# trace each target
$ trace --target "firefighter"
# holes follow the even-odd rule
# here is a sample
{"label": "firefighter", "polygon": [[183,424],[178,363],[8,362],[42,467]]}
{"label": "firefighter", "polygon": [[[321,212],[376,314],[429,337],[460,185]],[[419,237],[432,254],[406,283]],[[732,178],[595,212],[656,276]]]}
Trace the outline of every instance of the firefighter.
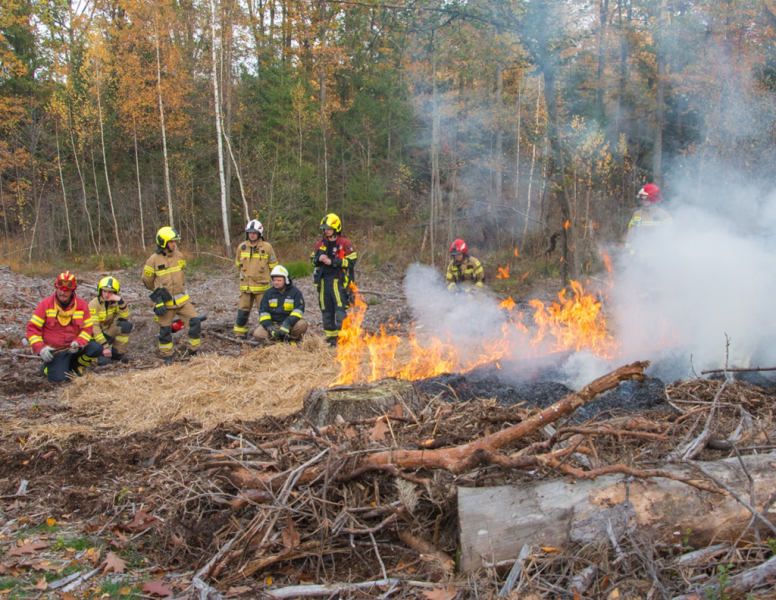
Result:
{"label": "firefighter", "polygon": [[449,292],[471,294],[478,294],[483,291],[485,278],[482,263],[477,259],[468,255],[468,247],[464,240],[457,239],[450,245],[450,254],[451,258],[447,268],[446,277],[447,288]]}
{"label": "firefighter", "polygon": [[301,340],[307,329],[307,324],[303,317],[304,311],[304,299],[300,290],[292,283],[287,269],[280,265],[276,265],[271,272],[272,287],[263,296],[260,307],[260,325],[255,330],[253,335],[256,340],[271,339],[290,342],[294,345]]}
{"label": "firefighter", "polygon": [[337,214],[329,213],[321,220],[320,227],[323,231],[323,237],[317,243],[311,256],[312,263],[315,267],[314,281],[318,294],[324,330],[327,342],[333,346],[337,345],[339,335],[349,304],[349,286],[354,280],[354,270],[357,259],[357,254],[352,243],[346,238],[341,236],[342,224]]}
{"label": "firefighter", "polygon": [[188,327],[187,337],[188,345],[187,355],[196,355],[200,345],[201,324],[199,316],[190,299],[185,286],[185,275],[186,261],[176,246],[181,237],[174,228],[167,226],[160,228],[156,237],[157,250],[146,262],[142,277],[143,282],[147,289],[151,290],[150,298],[154,303],[154,311],[159,327],[159,350],[166,366],[173,363],[172,323],[177,315]]}
{"label": "firefighter", "polygon": [[[629,223],[624,246],[631,256],[637,254],[634,246],[635,240],[648,231],[654,231],[657,227],[673,226],[673,220],[670,214],[659,205],[663,200],[659,187],[651,183],[643,186],[638,193],[637,197],[641,205],[634,213]],[[644,258],[652,254],[642,248],[639,252],[639,258]]]}
{"label": "firefighter", "polygon": [[98,365],[106,365],[112,362],[129,363],[125,350],[133,325],[129,320],[129,311],[127,303],[120,295],[120,283],[115,277],[108,276],[101,279],[98,284],[97,295],[89,304],[93,328],[92,338],[102,345],[102,355],[98,359]]}
{"label": "firefighter", "polygon": [[76,295],[77,283],[75,276],[67,270],[58,276],[55,282],[55,292],[39,303],[27,325],[26,336],[33,349],[44,361],[43,373],[53,382],[61,382],[74,375],[80,376],[102,353],[102,346],[92,339],[93,328],[87,303]]}
{"label": "firefighter", "polygon": [[239,271],[240,285],[240,292],[237,315],[234,330],[237,339],[243,340],[247,338],[249,316],[254,303],[260,308],[263,294],[270,288],[270,271],[278,264],[272,246],[263,239],[263,225],[257,220],[250,220],[245,229],[246,240],[239,245],[236,251],[235,263]]}

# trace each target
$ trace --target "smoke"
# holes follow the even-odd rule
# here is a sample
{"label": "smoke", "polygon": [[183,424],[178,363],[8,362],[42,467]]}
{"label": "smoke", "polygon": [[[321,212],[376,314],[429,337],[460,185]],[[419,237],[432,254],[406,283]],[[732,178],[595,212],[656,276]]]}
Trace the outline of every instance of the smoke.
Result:
{"label": "smoke", "polygon": [[[688,376],[703,369],[720,368],[728,361],[730,367],[770,366],[776,358],[776,348],[770,343],[776,318],[770,302],[776,295],[776,247],[770,225],[776,215],[776,193],[768,192],[765,184],[747,183],[732,173],[718,173],[713,181],[699,182],[696,177],[676,184],[666,205],[673,217],[673,224],[642,232],[634,246],[635,254],[620,256],[611,307],[624,360],[648,359],[653,361],[653,374],[665,379]],[[718,181],[730,182],[721,190]]]}

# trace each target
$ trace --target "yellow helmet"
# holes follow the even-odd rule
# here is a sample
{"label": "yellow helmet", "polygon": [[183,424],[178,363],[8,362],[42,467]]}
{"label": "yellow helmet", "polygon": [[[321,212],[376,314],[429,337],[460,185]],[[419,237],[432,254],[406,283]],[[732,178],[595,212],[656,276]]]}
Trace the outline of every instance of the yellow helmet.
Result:
{"label": "yellow helmet", "polygon": [[114,277],[109,276],[101,279],[98,284],[97,291],[99,296],[103,290],[109,290],[118,295],[120,291],[120,285],[118,280]]}
{"label": "yellow helmet", "polygon": [[169,226],[165,226],[160,229],[157,233],[156,240],[157,246],[161,248],[167,248],[167,243],[173,241],[180,241],[180,235],[177,230]]}
{"label": "yellow helmet", "polygon": [[330,213],[325,216],[322,220],[320,224],[320,228],[323,229],[329,228],[333,229],[336,233],[340,233],[342,229],[342,223],[339,217],[335,213]]}

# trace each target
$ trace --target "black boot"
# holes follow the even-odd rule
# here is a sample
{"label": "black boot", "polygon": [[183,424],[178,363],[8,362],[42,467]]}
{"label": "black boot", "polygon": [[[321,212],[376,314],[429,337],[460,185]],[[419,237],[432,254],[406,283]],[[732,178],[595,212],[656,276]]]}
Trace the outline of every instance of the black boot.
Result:
{"label": "black boot", "polygon": [[187,351],[187,355],[192,357],[197,355],[198,354],[198,350],[190,348]]}
{"label": "black boot", "polygon": [[104,356],[99,356],[97,360],[97,366],[105,366],[111,364],[112,357],[107,357],[103,355]]}
{"label": "black boot", "polygon": [[173,363],[173,357],[171,356],[165,356],[163,360],[163,364],[166,366],[171,366]]}
{"label": "black boot", "polygon": [[116,352],[114,349],[112,352],[111,361],[118,362],[122,364],[126,364],[130,362],[130,360],[128,356],[124,354]]}
{"label": "black boot", "polygon": [[330,337],[326,339],[327,343],[332,347],[337,347],[338,343],[338,337]]}

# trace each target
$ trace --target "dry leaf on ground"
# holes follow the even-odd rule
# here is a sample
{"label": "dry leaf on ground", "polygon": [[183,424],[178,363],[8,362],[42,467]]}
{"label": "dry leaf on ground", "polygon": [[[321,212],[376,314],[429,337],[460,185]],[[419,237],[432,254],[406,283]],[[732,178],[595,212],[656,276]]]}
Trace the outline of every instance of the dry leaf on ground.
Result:
{"label": "dry leaf on ground", "polygon": [[371,441],[375,442],[384,440],[389,429],[388,425],[381,421],[378,421],[369,431]]}
{"label": "dry leaf on ground", "polygon": [[432,590],[425,590],[421,593],[429,600],[452,600],[459,594],[455,587],[451,586],[443,588],[436,588]]}
{"label": "dry leaf on ground", "polygon": [[171,588],[167,585],[160,581],[150,581],[143,584],[142,591],[147,593],[153,595],[164,597],[174,596],[174,593]]}
{"label": "dry leaf on ground", "polygon": [[104,573],[112,570],[116,573],[123,573],[126,568],[126,563],[118,555],[113,552],[108,552],[106,556],[105,562],[105,566]]}
{"label": "dry leaf on ground", "polygon": [[28,542],[19,547],[14,547],[7,552],[7,556],[17,556],[25,554],[33,554],[42,549],[46,548],[48,544],[44,542]]}

